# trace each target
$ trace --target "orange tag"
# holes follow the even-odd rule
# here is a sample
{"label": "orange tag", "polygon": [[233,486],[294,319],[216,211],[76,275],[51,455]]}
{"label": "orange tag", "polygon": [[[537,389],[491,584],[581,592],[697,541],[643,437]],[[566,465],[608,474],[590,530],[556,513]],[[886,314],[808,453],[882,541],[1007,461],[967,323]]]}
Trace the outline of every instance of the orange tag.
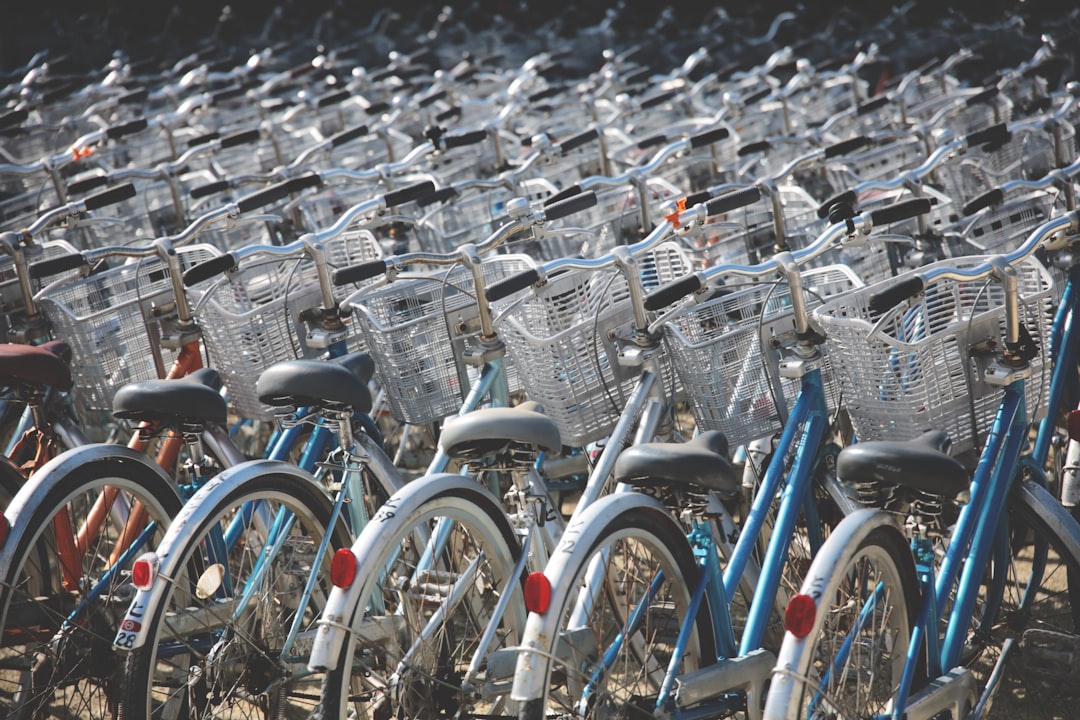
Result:
{"label": "orange tag", "polygon": [[85,147],[81,148],[72,146],[71,151],[73,154],[73,160],[78,161],[90,156],[95,151],[90,147]]}
{"label": "orange tag", "polygon": [[665,217],[665,220],[670,221],[676,230],[680,227],[679,219],[681,212],[685,211],[686,207],[686,197],[679,199],[676,203],[676,211],[670,215]]}

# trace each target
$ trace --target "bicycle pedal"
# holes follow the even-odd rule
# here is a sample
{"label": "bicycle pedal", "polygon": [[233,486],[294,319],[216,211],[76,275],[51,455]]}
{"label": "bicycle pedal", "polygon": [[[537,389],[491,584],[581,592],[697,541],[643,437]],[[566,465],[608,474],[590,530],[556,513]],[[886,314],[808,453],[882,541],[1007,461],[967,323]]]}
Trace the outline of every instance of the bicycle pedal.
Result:
{"label": "bicycle pedal", "polygon": [[1029,685],[1053,686],[1056,692],[1067,693],[1071,696],[1080,696],[1080,635],[1032,627],[1023,633],[1020,644],[1019,669]]}

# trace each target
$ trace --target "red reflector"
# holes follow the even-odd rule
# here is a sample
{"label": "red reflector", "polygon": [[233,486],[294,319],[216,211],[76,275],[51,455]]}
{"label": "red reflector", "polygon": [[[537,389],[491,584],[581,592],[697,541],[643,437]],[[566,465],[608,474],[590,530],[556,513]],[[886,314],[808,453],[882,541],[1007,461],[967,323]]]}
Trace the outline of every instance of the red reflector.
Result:
{"label": "red reflector", "polygon": [[816,611],[816,603],[812,597],[802,594],[797,594],[791,598],[786,608],[784,620],[786,629],[798,638],[806,637],[813,629]]}
{"label": "red reflector", "polygon": [[1080,410],[1073,410],[1068,413],[1067,422],[1067,427],[1069,438],[1075,441],[1080,441]]}
{"label": "red reflector", "polygon": [[332,559],[330,573],[331,580],[334,586],[344,589],[349,588],[355,580],[357,569],[357,560],[355,556],[349,548],[343,548],[336,551]]}
{"label": "red reflector", "polygon": [[524,589],[524,596],[526,608],[531,612],[543,614],[549,608],[551,600],[551,583],[542,572],[531,572],[526,579]]}
{"label": "red reflector", "polygon": [[146,591],[152,587],[156,573],[156,569],[155,564],[152,559],[144,557],[135,561],[132,568],[131,577],[132,584],[137,590]]}

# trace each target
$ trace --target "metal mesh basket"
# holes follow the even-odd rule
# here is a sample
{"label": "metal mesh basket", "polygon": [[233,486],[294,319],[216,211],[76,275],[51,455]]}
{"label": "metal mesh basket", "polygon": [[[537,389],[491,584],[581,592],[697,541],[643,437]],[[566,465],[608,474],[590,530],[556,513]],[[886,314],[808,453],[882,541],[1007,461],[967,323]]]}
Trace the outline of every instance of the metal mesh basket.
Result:
{"label": "metal mesh basket", "polygon": [[[618,419],[639,375],[636,369],[620,366],[615,337],[628,329],[633,321],[626,282],[622,274],[614,271],[571,270],[548,278],[547,283],[507,304],[498,329],[510,350],[528,396],[541,404],[560,429],[563,444],[579,448],[608,434]],[[686,252],[675,243],[663,243],[638,261],[646,290],[688,273],[692,266]],[[663,381],[674,396],[679,394],[671,366],[665,363]]]}
{"label": "metal mesh basket", "polygon": [[826,162],[826,173],[834,192],[841,192],[861,182],[891,180],[903,171],[917,166],[927,158],[926,146],[916,135],[910,135],[900,139],[848,154],[836,159]]}
{"label": "metal mesh basket", "polygon": [[[321,305],[321,294],[314,265],[306,257],[303,261],[275,259],[247,264],[212,284],[199,295],[195,309],[211,366],[218,370],[227,388],[230,406],[238,416],[255,419],[273,419],[273,409],[259,402],[255,390],[259,375],[275,363],[287,360],[320,356],[326,349],[309,345],[301,313]],[[365,229],[342,234],[323,245],[331,266],[345,266],[381,257],[381,250],[373,235]],[[346,340],[349,352],[365,349],[359,333],[350,332]],[[340,301],[351,290],[339,287],[336,292]]]}
{"label": "metal mesh basket", "polygon": [[[775,253],[776,237],[772,202],[767,197],[758,202],[713,218],[685,236],[685,241],[693,250],[696,266],[700,268],[726,263],[754,264],[770,258]],[[818,218],[816,212],[817,202],[799,186],[785,185],[777,188],[784,213],[785,236],[790,249],[798,249],[804,247],[816,238],[825,227],[825,221]]]}
{"label": "metal mesh basket", "polygon": [[[768,435],[779,429],[799,390],[799,382],[779,377],[777,354],[771,344],[774,339],[794,338],[789,286],[770,283],[759,283],[679,310],[665,322],[664,329],[672,359],[689,399],[698,427],[703,430],[721,430],[734,447]],[[804,271],[803,278],[810,308],[818,305],[824,300],[863,286],[857,276],[846,266],[834,265]],[[839,383],[826,354],[822,368],[827,401],[830,407],[836,407],[840,393]],[[781,399],[785,407],[783,414],[777,406]]]}
{"label": "metal mesh basket", "polygon": [[[860,440],[905,440],[931,429],[948,431],[957,452],[979,447],[996,413],[1002,396],[1001,388],[985,384],[981,378],[989,356],[983,349],[988,339],[1000,344],[1004,328],[1004,293],[999,285],[985,281],[963,282],[942,279],[930,286],[922,297],[879,314],[869,309],[869,297],[892,283],[876,283],[828,302],[813,312],[826,334],[829,355],[838,375],[844,378],[844,402]],[[1032,415],[1046,395],[1050,366],[1045,350],[1051,321],[1052,281],[1049,272],[1037,261],[1031,258],[1019,267],[1022,322],[1043,351],[1031,364],[1032,373],[1027,385],[1027,406]],[[950,267],[969,267],[984,261],[987,256],[970,256],[944,262]]]}
{"label": "metal mesh basket", "polygon": [[425,250],[441,252],[450,251],[467,242],[478,242],[509,221],[506,211],[506,203],[517,197],[523,197],[537,208],[544,200],[557,192],[557,188],[547,180],[531,179],[520,183],[518,188],[512,189],[503,187],[465,192],[440,205],[429,207],[416,225],[418,239]]}
{"label": "metal mesh basket", "polygon": [[[51,323],[56,337],[66,339],[73,349],[72,371],[76,393],[81,406],[90,411],[111,411],[113,394],[127,383],[163,377],[175,359],[177,351],[159,347],[160,325],[154,311],[173,302],[172,286],[164,265],[155,257],[125,264],[70,282],[59,283],[42,291],[38,299],[39,307]],[[211,245],[194,245],[176,250],[185,269],[219,254]]]}
{"label": "metal mesh basket", "polygon": [[[447,271],[440,270],[420,277],[401,277],[385,287],[357,293],[347,299],[361,328],[376,366],[376,375],[397,421],[417,425],[432,422],[458,412],[469,388],[477,377],[478,369],[463,362],[463,352],[476,346],[479,324],[471,270],[459,266]],[[500,255],[484,259],[482,266],[486,283],[490,284],[532,267],[528,257],[523,255]],[[512,356],[508,353],[504,363],[511,392],[518,387]]]}
{"label": "metal mesh basket", "polygon": [[994,252],[1008,252],[1023,241],[1031,231],[1049,219],[1057,193],[1037,191],[1026,194],[962,220],[953,227],[974,250],[980,254]]}
{"label": "metal mesh basket", "polygon": [[[26,309],[20,288],[13,258],[6,254],[0,254],[0,331],[5,342],[11,341],[8,334],[17,329]],[[50,240],[41,243],[34,248],[26,248],[25,252],[32,263],[64,255],[77,254],[77,249],[70,243],[63,240]],[[32,292],[40,290],[43,285],[42,279],[30,279]]]}

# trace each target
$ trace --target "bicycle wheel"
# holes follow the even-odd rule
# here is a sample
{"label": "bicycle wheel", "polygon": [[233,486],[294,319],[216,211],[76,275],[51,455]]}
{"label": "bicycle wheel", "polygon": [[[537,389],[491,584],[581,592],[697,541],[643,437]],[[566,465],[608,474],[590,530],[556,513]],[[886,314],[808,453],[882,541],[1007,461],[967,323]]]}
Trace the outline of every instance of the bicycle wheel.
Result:
{"label": "bicycle wheel", "polygon": [[[503,654],[502,670],[488,663],[499,651],[518,645],[526,617],[520,579],[513,572],[522,551],[503,509],[490,493],[455,476],[435,476],[431,493],[415,502],[401,501],[397,494],[371,522],[353,546],[358,559],[357,581],[366,583],[359,596],[358,613],[335,668],[326,674],[319,717],[336,719],[345,717],[416,718],[454,717],[461,713],[479,716],[505,714],[505,697],[513,667],[511,654]],[[495,618],[496,603],[507,592],[513,593],[503,614]],[[494,635],[486,646],[480,647],[486,629],[494,623]],[[423,489],[411,485],[405,490],[413,497]],[[437,482],[442,477],[451,477],[453,486]]]}
{"label": "bicycle wheel", "polygon": [[[0,659],[0,704],[5,717],[103,717],[114,715],[120,695],[124,659],[112,651],[112,639],[132,597],[129,565],[140,552],[155,545],[182,504],[171,482],[147,460],[124,448],[97,446],[62,454],[46,465],[19,491],[8,510],[13,526],[0,559],[5,584],[0,589],[0,620],[4,628]],[[92,509],[107,492],[115,495],[96,533],[85,533],[79,549],[59,546],[57,538],[78,536]],[[124,518],[139,505],[145,514],[144,532],[130,545],[130,552],[113,559],[125,530]]]}
{"label": "bicycle wheel", "polygon": [[711,616],[705,599],[695,619],[686,617],[699,572],[686,537],[669,517],[650,508],[634,507],[610,517],[585,553],[577,555],[574,562],[553,572],[549,580],[567,600],[561,607],[552,606],[545,614],[557,618],[557,630],[540,652],[547,653],[546,669],[534,667],[533,672],[544,672],[544,697],[522,702],[519,717],[535,720],[552,715],[607,717],[652,716],[665,673],[670,666],[681,626],[688,621],[693,623],[686,651],[676,665],[677,673],[689,672],[715,660]]}
{"label": "bicycle wheel", "polygon": [[802,591],[816,601],[813,625],[802,638],[788,633],[781,648],[766,704],[766,718],[864,718],[887,715],[900,680],[920,599],[913,559],[902,534],[881,514],[863,510],[848,517],[835,529],[812,564]]}
{"label": "bicycle wheel", "polygon": [[[1075,579],[1080,571],[1080,526],[1046,489],[1029,480],[1019,483],[1010,496],[1008,510],[1013,545],[1000,607],[993,622],[974,631],[974,642],[981,651],[970,663],[984,686],[1000,662],[1001,684],[991,686],[984,693],[985,715],[991,717],[1044,718],[1065,717],[1073,714],[1078,695],[1076,668],[1080,667],[1080,625],[1077,617],[1080,607]],[[1009,648],[1008,656],[1002,659],[1003,648]]]}
{"label": "bicycle wheel", "polygon": [[[332,500],[316,482],[285,473],[265,472],[246,475],[241,482],[228,482],[224,473],[196,494],[185,509],[185,522],[173,525],[162,544],[179,569],[166,585],[159,603],[142,618],[147,642],[130,653],[125,668],[123,710],[124,718],[225,717],[306,717],[316,703],[320,679],[303,671],[315,623],[329,590],[329,568],[334,549],[348,545],[349,536],[342,521],[331,526]],[[223,531],[235,520],[240,531],[234,543],[226,544]],[[301,594],[310,575],[317,582],[306,603]],[[332,543],[321,558],[317,553],[319,542],[329,534]],[[300,630],[287,655],[283,650],[289,631]],[[208,495],[216,499],[208,508],[197,504]],[[217,496],[208,492],[227,484],[231,487]],[[276,520],[285,521],[276,531],[268,531]],[[264,545],[278,548],[262,557]],[[254,574],[261,558],[264,573]],[[244,464],[229,472],[242,472]]]}

